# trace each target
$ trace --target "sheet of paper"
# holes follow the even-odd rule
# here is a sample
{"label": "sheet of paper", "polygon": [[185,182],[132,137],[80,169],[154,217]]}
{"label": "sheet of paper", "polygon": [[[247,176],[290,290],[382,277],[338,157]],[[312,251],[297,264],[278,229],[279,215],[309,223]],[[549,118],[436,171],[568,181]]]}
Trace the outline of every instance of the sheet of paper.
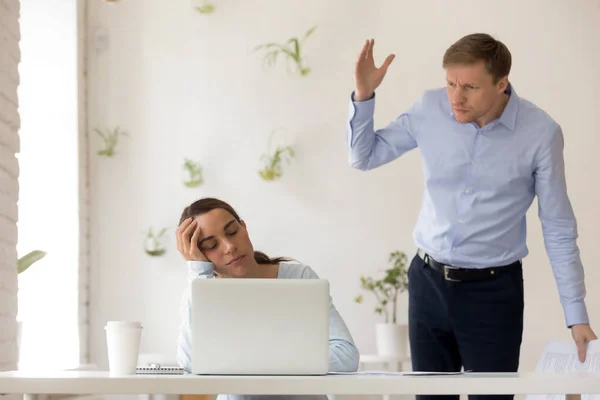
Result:
{"label": "sheet of paper", "polygon": [[462,372],[440,372],[418,371],[411,371],[397,372],[381,370],[372,370],[368,371],[346,372],[330,372],[329,375],[377,375],[400,376],[424,376],[447,375],[459,375],[464,373]]}
{"label": "sheet of paper", "polygon": [[329,372],[329,375],[382,375],[400,376],[404,373],[398,372],[387,371],[377,370],[372,370],[368,371],[346,372]]}
{"label": "sheet of paper", "polygon": [[[586,360],[583,364],[579,360],[577,348],[574,342],[552,342],[547,344],[542,355],[538,361],[536,372],[600,372],[600,340],[594,340],[588,344]],[[565,395],[529,395],[526,400],[565,400]],[[600,394],[594,395],[582,395],[582,400],[600,400]]]}
{"label": "sheet of paper", "polygon": [[465,373],[466,372],[440,372],[420,371],[411,371],[409,372],[403,372],[402,374],[406,376],[427,376],[446,375],[461,375]]}

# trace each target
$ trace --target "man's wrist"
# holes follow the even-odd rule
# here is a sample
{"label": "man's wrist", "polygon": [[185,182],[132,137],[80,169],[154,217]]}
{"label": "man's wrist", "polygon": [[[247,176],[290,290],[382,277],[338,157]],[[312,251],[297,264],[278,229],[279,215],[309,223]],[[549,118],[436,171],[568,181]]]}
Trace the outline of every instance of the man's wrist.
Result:
{"label": "man's wrist", "polygon": [[353,101],[360,102],[369,100],[373,98],[374,94],[374,92],[370,93],[371,94],[366,94],[356,91],[355,90],[353,97]]}
{"label": "man's wrist", "polygon": [[579,326],[590,326],[590,323],[576,323],[568,326],[569,329]]}

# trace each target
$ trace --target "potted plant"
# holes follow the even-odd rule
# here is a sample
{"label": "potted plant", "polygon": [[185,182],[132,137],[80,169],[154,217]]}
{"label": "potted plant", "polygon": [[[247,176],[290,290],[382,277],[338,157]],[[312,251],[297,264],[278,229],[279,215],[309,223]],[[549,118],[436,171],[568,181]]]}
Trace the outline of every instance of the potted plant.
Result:
{"label": "potted plant", "polygon": [[276,148],[271,154],[271,140],[275,131],[273,131],[269,137],[267,153],[263,154],[261,158],[264,167],[258,171],[261,178],[266,181],[274,181],[280,179],[283,173],[282,168],[282,162],[288,162],[295,156],[295,152],[291,146],[276,146]]}
{"label": "potted plant", "polygon": [[316,30],[316,25],[306,32],[303,38],[299,39],[295,37],[289,38],[285,43],[268,43],[255,47],[254,52],[262,49],[266,50],[263,60],[264,63],[270,67],[274,66],[276,63],[278,55],[280,54],[288,60],[294,63],[298,74],[303,77],[307,76],[310,72],[310,68],[304,65],[304,61],[301,52],[301,48],[305,40]]}
{"label": "potted plant", "polygon": [[[20,274],[25,271],[36,262],[42,259],[46,254],[46,252],[39,250],[34,250],[19,258],[17,262],[18,274]],[[20,347],[21,342],[23,322],[21,321],[17,321],[18,325],[17,340],[17,346]]]}
{"label": "potted plant", "polygon": [[202,169],[200,163],[195,162],[191,159],[185,158],[183,168],[185,175],[183,182],[186,187],[192,188],[197,187],[203,184]]}
{"label": "potted plant", "polygon": [[[391,268],[386,269],[382,278],[378,279],[362,276],[360,279],[362,289],[372,293],[377,301],[375,312],[384,317],[384,322],[376,324],[376,341],[377,351],[379,355],[389,357],[402,357],[408,355],[408,328],[406,325],[397,323],[397,303],[399,295],[408,289],[407,266],[407,257],[405,253],[400,251],[393,251],[389,257],[389,261],[392,265]],[[355,302],[362,303],[364,299],[362,295],[355,297]]]}
{"label": "potted plant", "polygon": [[147,255],[154,257],[159,257],[165,254],[166,250],[164,243],[162,241],[164,235],[168,229],[164,228],[155,233],[151,226],[146,233],[146,237],[144,243],[144,250]]}
{"label": "potted plant", "polygon": [[215,7],[210,1],[206,0],[195,0],[194,2],[196,10],[200,13],[203,14],[210,14],[214,13]]}
{"label": "potted plant", "polygon": [[93,129],[100,137],[103,141],[103,148],[97,152],[98,155],[106,157],[112,157],[116,154],[115,149],[117,145],[119,140],[119,136],[129,136],[126,132],[120,130],[118,126],[112,131],[108,130],[104,132],[99,129]]}

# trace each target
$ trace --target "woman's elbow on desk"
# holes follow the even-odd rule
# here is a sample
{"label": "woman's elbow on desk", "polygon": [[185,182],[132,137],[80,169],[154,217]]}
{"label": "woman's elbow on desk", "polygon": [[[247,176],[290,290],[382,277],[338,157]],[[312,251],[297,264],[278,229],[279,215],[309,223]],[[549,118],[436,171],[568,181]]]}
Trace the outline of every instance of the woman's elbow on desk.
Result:
{"label": "woman's elbow on desk", "polygon": [[359,366],[360,356],[358,349],[353,343],[343,340],[336,340],[334,341],[330,341],[330,372],[356,372]]}

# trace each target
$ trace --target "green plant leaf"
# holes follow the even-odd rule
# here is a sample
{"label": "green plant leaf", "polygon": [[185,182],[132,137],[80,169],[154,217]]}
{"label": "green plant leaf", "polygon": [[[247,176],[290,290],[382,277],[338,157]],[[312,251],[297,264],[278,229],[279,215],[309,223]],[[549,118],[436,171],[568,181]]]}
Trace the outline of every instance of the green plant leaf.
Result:
{"label": "green plant leaf", "polygon": [[[264,164],[262,169],[259,170],[259,176],[266,181],[273,181],[279,179],[282,175],[282,162],[288,162],[294,155],[294,151],[289,145],[284,147],[277,147],[272,155],[264,154],[260,157],[260,161]],[[271,140],[275,132],[273,130],[269,136],[268,144],[268,148],[270,148]]]}
{"label": "green plant leaf", "polygon": [[[254,51],[263,50],[270,50],[265,54],[263,63],[271,67],[275,65],[279,53],[283,54],[291,61],[296,64],[298,73],[302,76],[307,76],[311,70],[304,66],[301,54],[301,43],[299,39],[295,37],[292,37],[282,44],[272,42],[260,45],[254,47]],[[313,33],[316,28],[316,25],[307,31],[302,39],[302,42],[308,38]]]}
{"label": "green plant leaf", "polygon": [[203,180],[192,180],[188,181],[185,181],[184,184],[186,187],[193,188],[200,186],[203,184]]}
{"label": "green plant leaf", "polygon": [[300,59],[299,55],[291,50],[285,47],[282,47],[280,51],[285,54],[294,61],[294,62],[299,63]]}
{"label": "green plant leaf", "polygon": [[39,250],[35,250],[18,259],[18,274],[23,272],[36,262],[42,259],[46,254],[46,252]]}
{"label": "green plant leaf", "polygon": [[202,14],[210,14],[214,12],[215,8],[215,6],[208,1],[207,0],[203,1],[203,4],[195,8],[197,11]]}
{"label": "green plant leaf", "polygon": [[100,130],[96,128],[96,129],[93,130],[103,139],[105,143],[108,141],[106,135]]}
{"label": "green plant leaf", "polygon": [[299,60],[300,52],[300,46],[299,42],[297,38],[292,38],[287,41],[292,45],[293,45],[293,50],[289,52],[292,54],[293,54],[294,58],[295,61]]}
{"label": "green plant leaf", "polygon": [[262,49],[269,49],[273,47],[277,47],[281,46],[277,43],[268,43],[260,45],[254,47],[253,51],[255,52]]}
{"label": "green plant leaf", "polygon": [[188,177],[183,182],[185,186],[190,187],[195,187],[199,186],[203,183],[202,174],[202,168],[200,164],[190,159],[186,158],[185,157],[183,165],[183,169],[187,172]]}
{"label": "green plant leaf", "polygon": [[104,148],[98,151],[97,154],[102,156],[109,157],[113,157],[115,153],[115,148],[118,143],[118,136],[130,136],[125,132],[121,131],[118,125],[112,132],[108,131],[105,133],[98,129],[93,130],[100,136],[104,143],[103,144]]}
{"label": "green plant leaf", "polygon": [[144,242],[144,250],[148,255],[153,256],[159,256],[163,255],[166,251],[165,246],[162,244],[161,239],[166,232],[168,228],[162,228],[155,232],[154,227],[149,227],[146,233],[146,238]]}
{"label": "green plant leaf", "polygon": [[314,26],[308,30],[305,34],[304,39],[308,38],[316,29],[317,27],[317,25]]}
{"label": "green plant leaf", "polygon": [[407,270],[408,258],[405,253],[399,251],[395,251],[389,254],[388,262],[393,265],[383,271],[383,275],[379,280],[372,277],[360,276],[360,282],[361,286],[364,290],[372,292],[376,299],[378,306],[375,310],[377,314],[385,316],[386,322],[391,321],[396,324],[396,310],[398,298],[398,294],[408,289],[408,281]]}

